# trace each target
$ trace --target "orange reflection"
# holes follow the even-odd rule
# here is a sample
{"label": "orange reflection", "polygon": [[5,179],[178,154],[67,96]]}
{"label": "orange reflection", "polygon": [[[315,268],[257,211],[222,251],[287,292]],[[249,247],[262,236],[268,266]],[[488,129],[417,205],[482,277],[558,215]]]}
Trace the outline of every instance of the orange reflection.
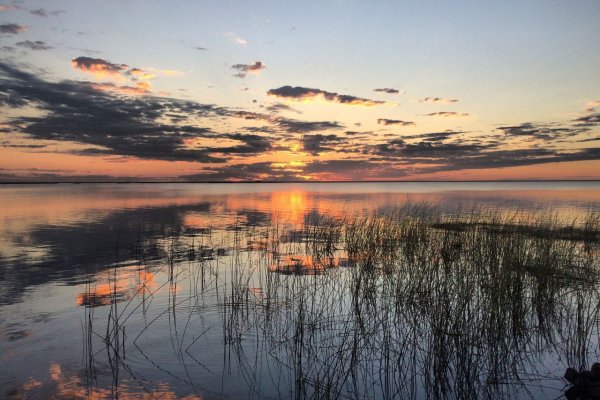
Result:
{"label": "orange reflection", "polygon": [[[55,393],[48,397],[63,399],[92,399],[96,400],[107,399],[112,399],[116,393],[120,399],[128,400],[149,399],[157,399],[173,400],[177,399],[186,400],[198,400],[202,398],[197,395],[190,395],[183,397],[179,397],[166,383],[159,383],[149,392],[136,392],[133,388],[129,386],[127,381],[120,383],[115,389],[97,388],[90,388],[82,382],[82,379],[78,375],[65,376],[62,372],[60,364],[55,363],[50,366],[50,377],[53,384],[44,389],[51,390],[54,385],[55,389]],[[33,389],[40,389],[43,385],[40,381],[34,387],[24,385],[20,390],[27,398],[27,394]]]}
{"label": "orange reflection", "polygon": [[119,270],[118,275],[115,280],[106,281],[106,275],[101,276],[96,278],[96,282],[100,281],[86,291],[78,294],[76,300],[78,306],[94,307],[110,305],[111,304],[129,300],[139,293],[147,291],[150,292],[155,292],[158,286],[155,274],[148,271],[144,268],[140,269],[136,268],[136,270],[126,270],[128,269]]}

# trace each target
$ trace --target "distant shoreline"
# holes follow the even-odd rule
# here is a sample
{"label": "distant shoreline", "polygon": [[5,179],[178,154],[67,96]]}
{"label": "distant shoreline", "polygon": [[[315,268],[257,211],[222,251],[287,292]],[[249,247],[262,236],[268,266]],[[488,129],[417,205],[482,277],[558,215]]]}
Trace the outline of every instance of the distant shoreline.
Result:
{"label": "distant shoreline", "polygon": [[577,182],[600,182],[600,179],[595,179],[543,180],[527,179],[525,180],[398,180],[394,181],[386,180],[371,180],[367,181],[357,180],[314,181],[238,181],[234,182],[230,181],[51,181],[47,182],[27,181],[0,182],[0,185],[46,185],[69,184],[293,184],[311,184],[315,183],[319,184],[342,183],[547,183],[558,182],[562,183]]}

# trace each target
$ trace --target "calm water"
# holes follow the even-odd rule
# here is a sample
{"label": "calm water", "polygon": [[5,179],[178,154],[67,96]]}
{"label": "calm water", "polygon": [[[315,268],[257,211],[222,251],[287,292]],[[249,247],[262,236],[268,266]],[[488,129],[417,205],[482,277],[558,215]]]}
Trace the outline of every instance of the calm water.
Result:
{"label": "calm water", "polygon": [[[293,235],[316,219],[346,215],[365,215],[374,210],[384,210],[408,204],[430,203],[446,213],[487,209],[545,214],[552,209],[560,219],[571,220],[600,210],[600,183],[560,183],[189,184],[7,185],[0,188],[0,398],[143,398],[151,393],[162,398],[277,398],[321,396],[334,387],[339,398],[370,397],[465,397],[461,371],[480,364],[469,379],[478,381],[477,397],[559,398],[566,385],[561,377],[566,367],[599,361],[596,283],[556,284],[547,302],[552,311],[525,309],[528,330],[539,329],[540,315],[552,315],[551,325],[558,336],[550,339],[542,332],[525,336],[477,337],[460,344],[458,331],[433,336],[435,314],[422,320],[422,313],[408,305],[395,305],[406,311],[403,328],[373,332],[371,341],[358,343],[345,312],[352,307],[343,282],[350,282],[352,270],[341,257],[332,273],[303,274],[280,267],[308,256]],[[545,305],[530,299],[540,295],[540,277],[519,277],[525,304]],[[431,349],[453,345],[456,352],[445,356],[449,366],[441,377]],[[311,346],[298,345],[298,318],[314,329],[301,336]],[[574,338],[567,331],[580,319],[585,333]],[[335,371],[350,363],[349,372],[342,383]],[[269,247],[274,237],[281,247],[275,257]],[[380,313],[377,305],[366,312]],[[448,343],[434,342],[443,336]],[[442,306],[431,303],[426,309]]]}

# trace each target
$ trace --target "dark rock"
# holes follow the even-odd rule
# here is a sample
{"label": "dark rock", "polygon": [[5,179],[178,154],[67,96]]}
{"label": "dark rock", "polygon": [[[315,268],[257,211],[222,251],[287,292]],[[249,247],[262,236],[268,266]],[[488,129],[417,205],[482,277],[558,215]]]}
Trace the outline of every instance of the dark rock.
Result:
{"label": "dark rock", "polygon": [[574,385],[578,385],[580,382],[580,374],[575,369],[571,368],[567,368],[566,373],[565,371],[564,377],[568,382]]}

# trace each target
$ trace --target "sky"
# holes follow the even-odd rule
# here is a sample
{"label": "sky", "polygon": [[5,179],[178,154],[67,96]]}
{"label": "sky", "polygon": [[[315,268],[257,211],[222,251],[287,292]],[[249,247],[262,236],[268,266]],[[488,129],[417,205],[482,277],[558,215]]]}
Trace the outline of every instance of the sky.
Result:
{"label": "sky", "polygon": [[296,2],[268,1],[44,1],[0,2],[0,182],[35,181],[193,181],[464,180],[600,179],[600,2],[596,0],[560,1],[377,1],[329,0]]}

